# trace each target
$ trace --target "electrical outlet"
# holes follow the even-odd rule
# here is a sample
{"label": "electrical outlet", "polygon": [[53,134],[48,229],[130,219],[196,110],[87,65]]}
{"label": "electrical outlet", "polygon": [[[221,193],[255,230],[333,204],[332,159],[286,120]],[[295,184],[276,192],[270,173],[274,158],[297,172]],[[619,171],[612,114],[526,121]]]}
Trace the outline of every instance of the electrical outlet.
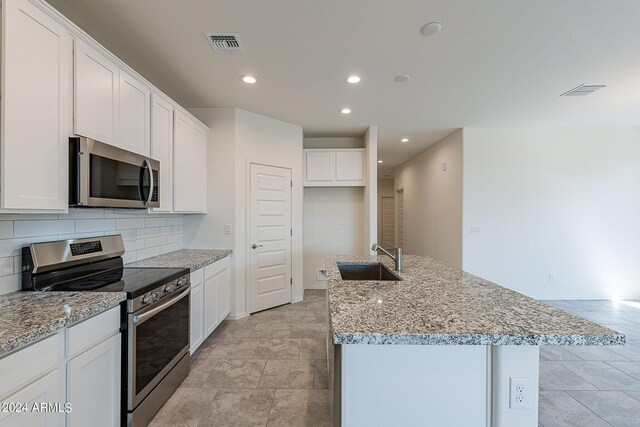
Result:
{"label": "electrical outlet", "polygon": [[231,235],[232,233],[232,225],[230,224],[225,224],[224,227],[224,231],[225,235]]}
{"label": "electrical outlet", "polygon": [[340,229],[344,229],[344,222],[340,222],[339,227]]}
{"label": "electrical outlet", "polygon": [[549,272],[548,279],[549,283],[554,283],[556,280],[556,276],[550,273]]}
{"label": "electrical outlet", "polygon": [[320,281],[327,280],[327,273],[326,269],[318,269],[317,274],[317,280]]}
{"label": "electrical outlet", "polygon": [[440,165],[442,165],[442,171],[446,171],[447,169],[447,164],[448,163],[444,162]]}
{"label": "electrical outlet", "polygon": [[481,227],[479,226],[471,226],[470,229],[470,234],[480,234],[481,232]]}
{"label": "electrical outlet", "polygon": [[512,409],[526,409],[530,408],[531,390],[531,382],[530,378],[524,378],[510,377],[510,403],[509,407]]}

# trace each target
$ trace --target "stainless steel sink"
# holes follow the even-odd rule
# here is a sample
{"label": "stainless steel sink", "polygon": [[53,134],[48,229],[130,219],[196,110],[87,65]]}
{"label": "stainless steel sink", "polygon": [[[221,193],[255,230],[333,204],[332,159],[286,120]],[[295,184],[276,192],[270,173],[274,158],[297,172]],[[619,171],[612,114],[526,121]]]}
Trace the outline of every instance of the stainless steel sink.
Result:
{"label": "stainless steel sink", "polygon": [[381,263],[337,263],[337,265],[343,280],[382,281],[399,281],[403,280]]}

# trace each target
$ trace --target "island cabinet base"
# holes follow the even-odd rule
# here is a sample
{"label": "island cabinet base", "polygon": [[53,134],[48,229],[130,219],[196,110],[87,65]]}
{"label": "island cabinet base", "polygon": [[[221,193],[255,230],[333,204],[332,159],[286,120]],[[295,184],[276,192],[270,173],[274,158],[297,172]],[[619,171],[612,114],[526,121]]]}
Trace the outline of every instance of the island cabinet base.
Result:
{"label": "island cabinet base", "polygon": [[[345,426],[349,427],[399,425],[406,426],[454,426],[477,427],[537,426],[539,353],[539,346],[423,345],[336,345],[333,349],[332,369],[334,413],[334,426]],[[522,408],[511,408],[511,382],[513,378],[517,380],[524,378],[528,387],[523,396],[529,401]]]}

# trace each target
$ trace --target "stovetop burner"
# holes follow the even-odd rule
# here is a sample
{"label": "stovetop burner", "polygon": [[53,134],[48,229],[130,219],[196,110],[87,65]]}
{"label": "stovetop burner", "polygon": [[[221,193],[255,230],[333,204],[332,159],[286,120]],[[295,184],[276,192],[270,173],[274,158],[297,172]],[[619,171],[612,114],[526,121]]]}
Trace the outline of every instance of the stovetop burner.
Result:
{"label": "stovetop burner", "polygon": [[[188,274],[188,269],[168,268],[128,268],[124,266],[122,256],[123,248],[121,236],[106,236],[93,239],[84,239],[39,243],[23,248],[22,290],[92,292],[127,292],[127,299],[133,299],[164,284]],[[89,253],[85,251],[75,254],[69,249],[79,244],[91,245],[97,249]],[[101,245],[94,245],[97,240]]]}

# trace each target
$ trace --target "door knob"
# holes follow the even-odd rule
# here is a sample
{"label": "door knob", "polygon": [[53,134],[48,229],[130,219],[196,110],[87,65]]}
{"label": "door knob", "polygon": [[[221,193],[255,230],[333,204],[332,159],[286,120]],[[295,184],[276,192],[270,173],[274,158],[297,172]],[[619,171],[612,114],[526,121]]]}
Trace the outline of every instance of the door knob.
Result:
{"label": "door knob", "polygon": [[251,245],[251,248],[254,249],[259,248],[257,247],[261,247],[264,245],[258,245],[254,243],[254,244]]}

